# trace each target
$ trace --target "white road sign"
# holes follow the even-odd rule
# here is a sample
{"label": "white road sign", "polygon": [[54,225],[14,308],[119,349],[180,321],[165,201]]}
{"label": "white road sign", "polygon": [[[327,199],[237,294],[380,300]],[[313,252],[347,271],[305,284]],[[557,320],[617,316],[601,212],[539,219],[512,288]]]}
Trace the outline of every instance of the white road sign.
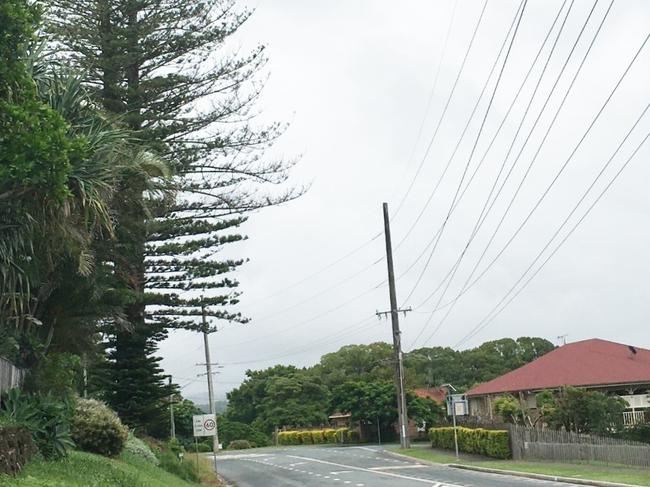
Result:
{"label": "white road sign", "polygon": [[215,436],[217,427],[216,418],[214,414],[206,414],[202,415],[193,415],[193,435],[196,437]]}

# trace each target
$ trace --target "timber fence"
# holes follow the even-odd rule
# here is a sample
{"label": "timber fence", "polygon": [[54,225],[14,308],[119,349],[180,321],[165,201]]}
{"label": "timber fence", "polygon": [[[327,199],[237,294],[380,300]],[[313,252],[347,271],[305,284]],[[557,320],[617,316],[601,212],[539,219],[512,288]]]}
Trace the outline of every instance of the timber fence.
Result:
{"label": "timber fence", "polygon": [[0,358],[0,394],[10,389],[21,386],[26,374],[26,370],[17,367],[10,362],[1,357]]}
{"label": "timber fence", "polygon": [[543,429],[530,428],[517,425],[509,425],[512,456],[513,460],[540,460],[601,462],[646,467],[650,467],[650,444],[606,437]]}

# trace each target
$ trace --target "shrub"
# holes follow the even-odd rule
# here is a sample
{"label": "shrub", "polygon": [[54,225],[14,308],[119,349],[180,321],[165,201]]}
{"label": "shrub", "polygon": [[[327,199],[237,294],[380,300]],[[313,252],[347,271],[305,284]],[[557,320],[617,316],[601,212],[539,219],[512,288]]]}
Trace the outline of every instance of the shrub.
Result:
{"label": "shrub", "polygon": [[123,449],[128,437],[128,430],[121,422],[117,414],[102,402],[91,399],[79,399],[77,404],[73,421],[72,436],[78,447],[82,450],[107,456],[114,456],[119,454]]}
{"label": "shrub", "polygon": [[338,441],[337,431],[333,429],[326,429],[323,431],[324,441],[327,443],[334,444],[332,443],[337,443]]}
{"label": "shrub", "polygon": [[270,445],[269,437],[264,433],[247,424],[231,420],[225,417],[221,416],[218,419],[219,436],[225,446],[233,441],[243,439],[248,441],[256,446],[261,447]]}
{"label": "shrub", "polygon": [[234,450],[249,449],[253,447],[253,445],[247,440],[234,440],[229,443],[227,448],[230,450]]}
{"label": "shrub", "polygon": [[192,462],[186,461],[182,461],[171,451],[161,451],[158,456],[160,467],[168,472],[173,474],[186,481],[198,483],[200,479],[198,473],[197,475],[196,467]]}
{"label": "shrub", "polygon": [[311,431],[312,441],[313,444],[321,444],[325,443],[324,431],[320,430],[313,430],[315,431]]}
{"label": "shrub", "polygon": [[349,428],[340,428],[335,430],[337,439],[337,442],[342,443],[347,443],[349,439],[348,436]]}
{"label": "shrub", "polygon": [[72,408],[72,404],[68,399],[62,400],[55,398],[51,395],[27,394],[17,389],[12,389],[3,396],[3,406],[0,412],[0,423],[7,425],[22,426],[30,432],[33,440],[40,453],[47,459],[57,459],[65,456],[68,449],[74,446],[70,434],[70,419]]}
{"label": "shrub", "polygon": [[[457,431],[459,451],[467,453],[483,455],[495,458],[505,459],[511,456],[508,431],[502,430],[488,430],[479,428],[473,429],[469,428],[459,427]],[[454,427],[443,427],[429,429],[429,437],[434,448],[451,449],[455,449],[454,440]]]}
{"label": "shrub", "polygon": [[36,451],[36,447],[33,442],[31,434],[26,428],[13,426],[0,427],[0,474],[5,474],[14,475],[21,471],[24,466]]}
{"label": "shrub", "polygon": [[135,456],[140,458],[151,464],[155,465],[159,465],[159,460],[148,445],[143,441],[135,436],[131,433],[129,433],[128,438],[125,444],[124,450]]}
{"label": "shrub", "polygon": [[310,431],[302,431],[298,433],[302,444],[313,444],[312,432]]}
{"label": "shrub", "polygon": [[359,431],[355,430],[349,430],[347,433],[347,443],[359,443],[360,439],[360,436]]}

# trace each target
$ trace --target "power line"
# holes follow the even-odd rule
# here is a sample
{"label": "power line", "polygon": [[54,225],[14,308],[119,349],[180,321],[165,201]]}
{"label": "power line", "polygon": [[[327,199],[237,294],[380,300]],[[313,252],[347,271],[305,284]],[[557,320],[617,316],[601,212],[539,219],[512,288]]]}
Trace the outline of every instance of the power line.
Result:
{"label": "power line", "polygon": [[515,25],[516,20],[524,2],[522,1],[517,10],[499,50],[472,110],[452,153],[448,159],[444,168],[421,210],[407,231],[399,241],[395,248],[398,249],[410,235],[417,225],[424,214],[435,195],[450,167],[472,122],[485,93],[503,52],[507,44],[507,41]]}
{"label": "power line", "polygon": [[[613,4],[612,0],[595,33],[565,93],[563,98],[554,115],[519,185],[477,262],[470,273],[457,297],[441,307],[444,292],[438,301],[421,331],[424,331],[432,319],[435,312],[445,307],[449,308],[446,314],[425,342],[431,339],[440,328],[453,308],[458,299],[479,280],[469,283],[483,259],[512,206],[525,180],[538,156],[574,85],[606,19]],[[558,85],[571,58],[590,20],[598,1],[596,0],[593,5],[560,71],[539,112],[502,184],[479,224],[478,229],[482,226],[501,193],[515,166],[522,154]],[[520,129],[525,119],[525,116],[521,121],[513,141],[506,155],[505,160],[509,157]],[[457,270],[464,253],[463,253],[453,268]],[[480,279],[494,263],[496,259],[482,272]],[[572,5],[573,1],[565,18],[565,23]],[[470,245],[475,235],[473,235],[468,243]],[[561,29],[555,42],[559,40]],[[448,282],[445,292],[448,288],[451,281]],[[431,294],[423,303],[430,299]],[[499,252],[498,257],[504,252]]]}
{"label": "power line", "polygon": [[646,135],[604,188],[581,217],[542,263],[520,288],[508,300],[508,298],[546,251],[586,198],[622,147],[647,111],[650,106],[648,103],[640,116],[609,159],[574,207],[542,249],[520,277],[501,300],[497,304],[472,330],[455,345],[456,348],[472,338],[487,326],[520,294],[573,233],[618,178],[623,171],[650,137],[650,132]]}
{"label": "power line", "polygon": [[466,175],[469,168],[476,149],[484,128],[497,91],[510,55],[513,44],[518,32],[521,21],[527,4],[527,0],[523,0],[520,10],[517,11],[518,15],[518,20],[507,51],[500,71],[487,106],[476,137],[459,183],[457,186],[453,199],[435,243],[432,248],[427,261],[415,284],[411,290],[405,301],[408,301],[418,286],[434,254],[445,227],[450,218]]}
{"label": "power line", "polygon": [[[382,236],[382,233],[376,233],[373,237],[344,255],[313,273],[297,281],[290,285],[279,290],[250,304],[254,306],[286,292],[287,291],[295,288],[309,280],[321,274],[359,252],[368,246],[377,239]],[[369,268],[376,264],[378,262],[374,262]],[[347,278],[340,282],[347,282]]]}
{"label": "power line", "polygon": [[[458,3],[458,0],[455,0],[450,17],[446,32],[442,49],[440,55],[434,78],[433,84],[428,97],[424,113],[418,129],[416,138],[407,161],[406,167],[409,167],[415,155],[416,150],[419,144],[424,128],[437,88],[443,62],[447,51],[450,35],[454,21]],[[415,180],[414,178],[401,199],[391,218],[395,218],[401,209],[412,189]],[[406,171],[402,174],[406,175]]]}
{"label": "power line", "polygon": [[228,348],[249,344],[262,339],[269,338],[288,331],[298,328],[330,314],[369,294],[382,287],[383,283],[382,283],[369,289],[353,297],[306,320],[299,322],[287,327],[277,330],[270,334],[262,335],[240,342],[230,345]]}
{"label": "power line", "polygon": [[[335,341],[345,336],[351,335],[362,332],[369,328],[368,324],[369,320],[374,322],[375,316],[369,316],[351,325],[345,330],[319,339],[302,346],[291,349],[281,354],[259,359],[246,361],[230,362],[224,362],[224,365],[242,365],[254,363],[260,363],[267,362],[294,355],[298,355],[315,348],[319,347],[328,342]],[[372,326],[376,326],[373,322]]]}
{"label": "power line", "polygon": [[[515,144],[519,133],[524,123],[542,81],[547,68],[552,57],[572,8],[574,2],[572,0],[549,53],[542,71],[526,108],[504,159],[495,183],[497,183],[499,178]],[[571,57],[574,50],[573,48],[569,54],[552,88],[551,88],[534,124],[529,133],[517,157],[510,168],[503,181],[495,197],[487,211],[486,216],[487,216],[496,202],[511,174],[535,128],[552,96]],[[431,299],[441,288],[449,278],[453,272],[454,266],[452,267],[445,277],[439,284],[416,308],[419,308]],[[584,29],[584,25],[574,44],[574,49],[581,36]],[[485,212],[485,207],[481,213]],[[549,34],[552,30],[552,24]],[[468,185],[465,190],[470,186]]]}
{"label": "power line", "polygon": [[398,210],[401,208],[406,198],[410,193],[422,169],[437,135],[448,109],[465,66],[467,60],[483,18],[489,0],[485,0],[478,19],[474,27],[473,33],[464,55],[461,65],[446,101],[442,112],[439,118],[433,134],[429,141],[424,154],[402,200],[398,206]]}
{"label": "power line", "polygon": [[[455,263],[445,277],[434,290],[420,303],[419,308],[435,295],[442,286],[446,284],[445,288],[429,317],[412,343],[414,345],[431,322],[436,311],[440,309],[440,305],[456,273],[465,254],[499,197],[508,179],[512,172],[554,92],[590,19],[598,0],[594,4],[567,57],[543,105],[516,158],[505,177],[491,204],[487,207],[502,172],[507,162],[528,114],[545,74],[568,19],[574,3],[572,0],[562,22],[538,80],[513,137],[500,169],[467,243]],[[439,330],[447,316],[445,316],[429,337],[427,341]],[[571,89],[573,82],[565,94],[565,101]],[[453,302],[447,312],[448,316],[454,306]],[[548,34],[550,34],[557,19],[556,18]],[[564,3],[558,13],[558,17],[564,7]],[[582,65],[582,63],[574,79],[574,82]],[[512,202],[506,212],[511,208]],[[505,219],[505,214],[502,219]],[[496,230],[493,235],[496,235]]]}
{"label": "power line", "polygon": [[[521,94],[536,64],[538,59],[542,52],[567,0],[565,0],[560,8],[537,53],[515,95],[499,126],[495,132],[482,157],[468,181],[455,204],[454,209],[459,205],[482,164],[485,160],[505,123]],[[398,280],[404,277],[419,261],[425,255],[429,248],[433,245],[442,229],[441,225],[422,251],[418,255],[414,261],[396,278]],[[449,275],[449,272],[446,278],[442,280],[437,289],[431,294],[435,294],[443,284]],[[527,110],[523,117],[525,118]]]}
{"label": "power line", "polygon": [[[604,102],[579,140],[550,183],[522,222],[500,251],[476,279],[463,288],[453,301],[455,301],[471,287],[482,278],[506,250],[530,219],[562,174],[598,120],[625,78],[629,71],[647,43],[649,35],[644,41],[632,59]],[[427,341],[434,335],[432,334]]]}

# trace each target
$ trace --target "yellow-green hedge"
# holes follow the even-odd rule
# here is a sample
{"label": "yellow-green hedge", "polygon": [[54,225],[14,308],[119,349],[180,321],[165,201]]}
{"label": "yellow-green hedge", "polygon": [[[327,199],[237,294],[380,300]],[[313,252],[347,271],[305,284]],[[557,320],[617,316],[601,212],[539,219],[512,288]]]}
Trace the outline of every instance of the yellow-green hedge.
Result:
{"label": "yellow-green hedge", "polygon": [[330,429],[307,431],[283,431],[278,433],[278,444],[283,445],[318,444],[327,444],[346,443],[353,442],[356,431],[351,431],[347,428],[339,428],[338,430]]}
{"label": "yellow-green hedge", "polygon": [[[505,459],[511,457],[509,434],[507,430],[489,430],[478,428],[474,429],[470,428],[458,427],[457,430],[459,450],[466,453],[478,454],[495,458]],[[432,443],[432,447],[446,449],[454,449],[454,427],[442,427],[429,429],[429,437]]]}

